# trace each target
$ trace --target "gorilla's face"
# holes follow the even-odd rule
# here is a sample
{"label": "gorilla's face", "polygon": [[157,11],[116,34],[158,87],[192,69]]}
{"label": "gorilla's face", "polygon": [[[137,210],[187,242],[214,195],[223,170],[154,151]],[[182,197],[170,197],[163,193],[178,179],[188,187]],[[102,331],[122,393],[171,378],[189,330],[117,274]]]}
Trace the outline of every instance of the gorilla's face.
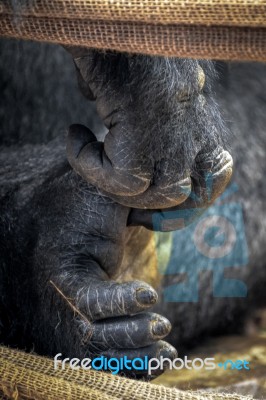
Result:
{"label": "gorilla's face", "polygon": [[[121,204],[134,208],[145,209],[157,209],[174,207],[186,201],[192,192],[201,195],[200,207],[206,207],[222,192],[232,173],[232,159],[229,153],[222,148],[226,131],[219,113],[211,96],[211,82],[215,74],[211,63],[179,59],[97,52],[83,49],[70,49],[74,58],[77,69],[80,85],[85,95],[96,100],[98,112],[109,131],[103,142],[98,142],[93,133],[83,126],[73,125],[70,129],[68,145],[68,157],[71,165],[81,176]],[[212,195],[206,196],[206,179],[212,177]]]}

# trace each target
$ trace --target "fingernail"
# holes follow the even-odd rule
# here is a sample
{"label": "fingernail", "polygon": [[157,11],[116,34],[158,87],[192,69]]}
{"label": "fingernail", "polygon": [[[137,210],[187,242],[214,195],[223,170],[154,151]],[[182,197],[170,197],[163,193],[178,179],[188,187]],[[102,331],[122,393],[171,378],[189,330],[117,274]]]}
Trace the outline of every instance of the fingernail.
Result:
{"label": "fingernail", "polygon": [[154,336],[159,337],[163,337],[170,333],[171,327],[171,323],[166,319],[160,319],[162,320],[157,320],[152,322],[152,332]]}
{"label": "fingernail", "polygon": [[169,347],[165,347],[161,349],[159,353],[158,358],[162,356],[164,358],[168,358],[172,359],[177,358],[178,354],[176,349],[173,347],[169,345]]}
{"label": "fingernail", "polygon": [[138,288],[136,292],[136,298],[138,302],[139,303],[143,305],[151,305],[156,303],[158,299],[158,295],[157,294],[154,290],[150,290],[146,288]]}

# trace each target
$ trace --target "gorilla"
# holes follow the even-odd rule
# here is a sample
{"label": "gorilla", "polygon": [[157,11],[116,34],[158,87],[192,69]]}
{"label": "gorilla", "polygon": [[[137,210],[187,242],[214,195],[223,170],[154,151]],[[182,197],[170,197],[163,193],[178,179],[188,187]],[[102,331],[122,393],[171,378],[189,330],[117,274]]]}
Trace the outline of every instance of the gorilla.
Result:
{"label": "gorilla", "polygon": [[[102,355],[120,357],[176,357],[176,348],[190,343],[202,335],[239,329],[249,312],[264,301],[263,240],[265,230],[263,192],[263,164],[258,167],[264,156],[263,130],[265,117],[261,105],[265,100],[266,77],[262,65],[250,64],[216,65],[208,61],[185,60],[71,48],[67,49],[73,58],[80,89],[87,98],[95,101],[98,113],[108,131],[106,135],[95,115],[95,109],[82,99],[77,89],[71,61],[63,49],[53,46],[1,40],[1,78],[2,96],[0,108],[2,144],[0,170],[1,187],[0,342],[50,356],[61,353],[69,358]],[[234,179],[238,184],[237,201],[243,203],[250,263],[244,268],[232,267],[228,274],[244,280],[248,288],[248,296],[244,298],[214,297],[211,279],[213,270],[194,275],[200,286],[199,301],[169,302],[159,300],[154,287],[160,292],[172,282],[172,275],[164,276],[158,271],[154,243],[154,229],[168,232],[180,228],[180,218],[168,218],[168,214],[191,210],[185,225],[192,223],[220,196],[230,179],[232,170],[232,158],[224,148],[229,135],[236,167]],[[190,245],[180,230],[179,245],[189,256]],[[163,340],[171,330],[170,320],[173,326],[170,344]],[[154,221],[154,215],[164,222],[158,228]],[[77,122],[69,127],[67,140],[63,133],[71,122]],[[87,125],[100,132],[97,138]],[[67,144],[67,159],[65,152],[65,140]]]}

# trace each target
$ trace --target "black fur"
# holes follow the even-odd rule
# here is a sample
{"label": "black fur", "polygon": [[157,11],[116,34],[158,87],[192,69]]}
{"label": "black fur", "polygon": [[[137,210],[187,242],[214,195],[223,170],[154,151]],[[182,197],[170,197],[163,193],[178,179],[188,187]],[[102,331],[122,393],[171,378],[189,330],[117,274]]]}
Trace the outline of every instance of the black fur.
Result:
{"label": "black fur", "polygon": [[[85,182],[69,167],[64,152],[64,138],[54,126],[66,128],[69,122],[83,122],[85,106],[76,89],[71,86],[71,96],[65,96],[66,83],[75,80],[67,54],[53,46],[26,44],[19,44],[28,51],[25,58],[19,54],[19,69],[12,75],[12,87],[4,79],[16,54],[16,41],[1,41],[6,56],[1,59],[4,93],[0,106],[3,134],[0,177],[1,187],[1,211],[0,324],[0,342],[52,356],[59,352],[69,357],[101,353],[120,356],[127,354],[132,357],[142,355],[175,357],[175,350],[161,339],[170,331],[169,321],[157,314],[150,313],[150,307],[158,300],[155,292],[147,283],[135,281],[149,274],[146,245],[150,242],[152,233],[140,227],[129,228],[128,224],[149,226],[143,210],[137,211],[111,200],[104,192]],[[88,77],[81,76],[86,94],[97,96],[83,83],[101,76],[99,84],[104,96],[110,97],[112,108],[116,100],[129,118],[120,122],[134,127],[141,126],[142,147],[136,147],[139,152],[149,149],[148,157],[160,159],[165,152],[180,152],[181,166],[187,165],[192,170],[195,157],[201,147],[212,149],[221,143],[225,128],[212,96],[214,89],[208,82],[215,76],[211,63],[181,60],[169,60],[92,52],[93,58]],[[244,201],[251,264],[240,275],[249,283],[250,295],[249,299],[213,299],[209,275],[201,278],[202,293],[198,304],[160,304],[160,311],[170,319],[174,326],[172,340],[175,346],[190,342],[199,336],[235,327],[237,321],[242,321],[248,308],[259,296],[264,302],[263,289],[265,280],[263,242],[264,236],[263,169],[258,173],[256,160],[264,155],[265,146],[263,132],[265,117],[261,108],[266,84],[262,66],[240,65],[232,67],[228,80],[228,88],[218,90],[219,102],[227,113],[226,118],[232,120],[236,138],[232,147],[236,161],[236,178],[240,187],[238,198]],[[51,93],[60,93],[59,100],[52,103],[52,114],[33,74],[24,81],[18,71],[28,71],[32,51],[34,61],[38,52],[40,59],[36,68],[44,74],[54,58],[58,63],[58,72],[46,78],[44,89]],[[207,74],[207,111],[198,112],[196,78],[195,72],[200,63]],[[16,98],[16,83],[32,84],[32,89]],[[78,316],[50,281],[52,281],[82,314]],[[48,144],[14,146],[14,133],[16,138],[15,143],[24,142],[35,143],[57,138]],[[197,187],[202,194],[201,209],[208,205],[201,182]],[[130,273],[132,282],[120,284],[114,283],[114,279],[126,280]],[[132,97],[123,96],[121,82],[125,86],[127,94],[132,92]],[[114,60],[116,78],[112,81],[112,60]],[[61,68],[66,74],[61,87],[58,80],[62,75]],[[33,108],[36,121],[46,121],[31,125]],[[186,109],[183,116],[175,110],[177,106]],[[160,125],[165,115],[169,117],[161,130]],[[16,120],[16,106],[23,110]],[[183,97],[172,103],[171,98],[176,95]],[[135,259],[129,257],[132,243]],[[201,170],[197,169],[194,174],[200,178]],[[243,157],[238,150],[240,144],[243,148]],[[136,261],[128,267],[127,259]],[[146,107],[149,100],[154,109]],[[190,251],[188,242],[183,247]],[[250,136],[250,124],[254,132]],[[171,137],[171,129],[177,129]]]}

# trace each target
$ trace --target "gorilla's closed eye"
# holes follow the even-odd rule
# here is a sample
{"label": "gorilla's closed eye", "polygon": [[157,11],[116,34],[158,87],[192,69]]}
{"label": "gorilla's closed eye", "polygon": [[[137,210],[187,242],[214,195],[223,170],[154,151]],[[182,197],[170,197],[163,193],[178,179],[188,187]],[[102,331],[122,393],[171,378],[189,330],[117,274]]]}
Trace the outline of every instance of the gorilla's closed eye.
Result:
{"label": "gorilla's closed eye", "polygon": [[177,95],[178,102],[182,103],[189,102],[191,100],[191,96],[188,94],[181,94],[183,93]]}

